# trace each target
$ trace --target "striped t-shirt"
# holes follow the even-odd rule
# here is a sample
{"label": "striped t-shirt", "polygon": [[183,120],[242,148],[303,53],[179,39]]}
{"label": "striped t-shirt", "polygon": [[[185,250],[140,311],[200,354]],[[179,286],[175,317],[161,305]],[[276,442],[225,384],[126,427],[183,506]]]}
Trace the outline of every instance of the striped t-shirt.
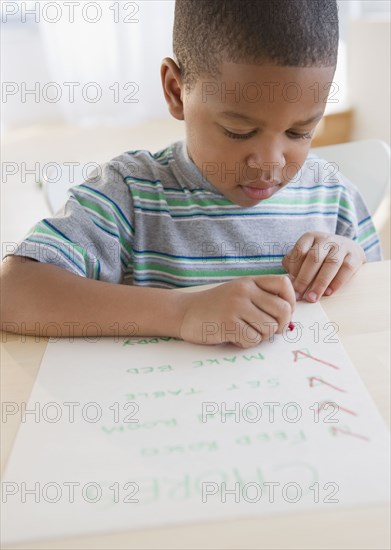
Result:
{"label": "striped t-shirt", "polygon": [[59,212],[38,222],[19,244],[13,253],[60,266],[78,275],[107,282],[168,288],[228,281],[236,276],[285,273],[281,260],[304,233],[318,231],[345,236],[358,242],[363,248],[369,262],[382,259],[379,240],[362,197],[355,186],[339,173],[327,173],[327,161],[309,156],[296,176],[274,196],[251,207],[241,207],[228,200],[207,180],[189,157],[185,140],[180,140],[154,154],[144,150],[129,151],[104,164],[94,178],[70,188],[68,201]]}

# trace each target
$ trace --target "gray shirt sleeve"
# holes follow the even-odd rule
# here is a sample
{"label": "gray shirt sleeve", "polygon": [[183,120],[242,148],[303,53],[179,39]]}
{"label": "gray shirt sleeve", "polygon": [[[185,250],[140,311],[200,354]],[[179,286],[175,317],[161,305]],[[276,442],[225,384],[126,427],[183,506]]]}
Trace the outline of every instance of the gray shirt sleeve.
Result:
{"label": "gray shirt sleeve", "polygon": [[340,205],[346,210],[346,214],[340,215],[338,219],[337,230],[337,234],[351,239],[357,242],[363,248],[366,255],[367,261],[377,261],[384,260],[381,249],[380,240],[365,202],[359,190],[345,177],[341,175],[345,188]]}
{"label": "gray shirt sleeve", "polygon": [[133,215],[132,198],[124,176],[130,171],[124,160],[113,160],[96,170],[87,181],[80,185],[72,187],[68,192],[70,196],[63,208],[52,217],[46,218],[36,224],[19,244],[13,254],[29,257],[44,263],[54,264],[64,268],[77,275],[109,282],[120,283],[132,276],[132,261]]}

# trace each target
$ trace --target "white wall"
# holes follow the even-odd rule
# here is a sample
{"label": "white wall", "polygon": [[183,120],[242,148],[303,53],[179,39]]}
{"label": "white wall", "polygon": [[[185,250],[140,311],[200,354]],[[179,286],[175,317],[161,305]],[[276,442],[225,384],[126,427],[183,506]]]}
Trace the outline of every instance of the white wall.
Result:
{"label": "white wall", "polygon": [[[357,111],[353,139],[380,138],[390,143],[389,121],[390,117],[389,99],[390,95],[390,25],[389,21],[390,3],[386,0],[338,0],[341,38],[338,67],[335,79],[340,88],[337,95],[338,103],[327,103],[326,114],[351,106]],[[29,88],[35,82],[39,82],[41,87],[55,79],[48,64],[51,49],[49,44],[44,44],[39,26],[32,22],[20,24],[15,16],[15,22],[2,24],[1,41],[2,80],[3,84],[9,82],[21,87],[26,83]],[[167,13],[167,22],[162,25],[154,12],[157,3],[149,0],[140,4],[143,8],[143,20],[154,37],[162,34],[168,50],[162,50],[156,59],[156,44],[151,44],[148,49],[141,40],[142,54],[135,52],[135,57],[142,60],[142,65],[149,67],[147,72],[155,74],[152,86],[138,78],[143,85],[142,102],[138,105],[139,111],[143,107],[148,117],[170,118],[164,101],[160,83],[159,68],[160,60],[165,54],[170,56],[173,8],[173,1],[158,1]],[[6,130],[37,123],[55,122],[66,119],[60,104],[44,101],[32,102],[31,97],[24,103],[20,92],[2,101],[2,129]],[[61,82],[68,79],[59,73],[57,80]],[[129,112],[129,105],[125,105],[122,117]],[[382,19],[372,19],[380,13],[384,14]],[[99,114],[103,113],[103,104],[98,105]],[[141,34],[141,26],[133,31]],[[133,69],[127,80],[133,79]],[[113,119],[112,124],[118,124],[118,120]],[[121,50],[126,51],[126,43]],[[134,74],[138,74],[135,66]]]}
{"label": "white wall", "polygon": [[350,101],[355,112],[353,136],[353,140],[372,138],[379,138],[390,144],[390,20],[378,18],[358,18],[350,21],[348,36],[348,72]]}
{"label": "white wall", "polygon": [[[26,101],[23,101],[22,89],[34,89],[34,83],[38,82],[41,87],[46,83],[51,81],[47,66],[41,37],[37,27],[25,25],[2,25],[1,32],[1,67],[2,87],[2,129],[28,125],[34,123],[61,120],[61,115],[58,104],[41,101],[39,97],[36,102],[33,95],[26,96]],[[11,90],[16,91],[11,96]]]}
{"label": "white wall", "polygon": [[[155,117],[170,118],[161,85],[160,68],[162,57],[172,56],[172,29],[175,4],[173,0],[146,0],[139,2],[109,2],[105,0],[94,2],[75,2],[74,10],[65,9],[65,3],[43,0],[39,2],[9,2],[0,4],[1,24],[2,90],[2,129],[6,131],[31,124],[62,121],[72,125],[132,125]],[[90,4],[100,8],[100,13],[95,22],[92,12],[82,10]],[[24,89],[34,89],[36,82],[37,98],[29,94],[24,98]],[[12,17],[3,7],[15,8],[16,12]],[[27,8],[34,10],[34,15],[27,18]],[[132,13],[131,7],[138,7],[136,14]],[[56,10],[50,9],[50,5],[57,6]],[[115,6],[121,11],[112,11]],[[9,93],[10,89],[14,91],[14,96]]]}

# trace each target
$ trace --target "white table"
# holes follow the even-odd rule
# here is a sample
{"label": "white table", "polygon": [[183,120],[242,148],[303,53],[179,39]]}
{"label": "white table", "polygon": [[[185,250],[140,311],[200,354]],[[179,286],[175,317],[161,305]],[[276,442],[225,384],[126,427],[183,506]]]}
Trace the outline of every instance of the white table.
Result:
{"label": "white table", "polygon": [[[378,506],[324,511],[316,511],[271,517],[152,529],[113,534],[47,541],[23,546],[24,549],[123,549],[128,548],[147,549],[232,549],[236,548],[257,549],[389,549],[389,506]],[[389,423],[389,385],[390,281],[390,261],[365,264],[349,283],[333,296],[321,300],[322,306],[331,321],[338,323],[340,338],[385,420]],[[19,403],[28,400],[46,347],[46,340],[37,338],[2,333],[2,400]],[[8,457],[18,428],[18,415],[14,415],[2,427],[2,469]]]}

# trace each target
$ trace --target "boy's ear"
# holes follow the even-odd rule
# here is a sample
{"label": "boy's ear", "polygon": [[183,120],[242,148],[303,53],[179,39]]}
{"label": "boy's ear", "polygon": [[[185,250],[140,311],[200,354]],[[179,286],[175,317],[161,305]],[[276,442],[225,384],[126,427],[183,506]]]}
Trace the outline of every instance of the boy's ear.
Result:
{"label": "boy's ear", "polygon": [[182,80],[179,68],[173,59],[167,57],[163,59],[161,66],[161,77],[164,95],[171,115],[178,120],[184,120],[183,103],[182,99],[183,97],[183,89]]}

